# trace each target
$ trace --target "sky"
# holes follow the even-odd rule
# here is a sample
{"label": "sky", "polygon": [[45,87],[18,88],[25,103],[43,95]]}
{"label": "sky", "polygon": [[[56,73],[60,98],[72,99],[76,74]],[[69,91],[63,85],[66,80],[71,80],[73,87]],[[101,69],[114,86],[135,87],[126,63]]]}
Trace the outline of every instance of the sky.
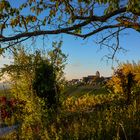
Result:
{"label": "sky", "polygon": [[108,49],[106,49],[100,50],[98,45],[94,43],[94,40],[92,36],[89,40],[85,41],[81,39],[77,39],[77,40],[71,37],[65,37],[63,47],[64,52],[69,54],[68,61],[68,65],[67,65],[65,70],[67,79],[76,78],[81,78],[84,76],[90,75],[94,75],[96,72],[98,70],[102,76],[111,76],[113,73],[112,67],[116,68],[119,62],[120,63],[129,61],[131,62],[133,61],[138,62],[140,59],[140,34],[137,32],[132,30],[128,30],[128,35],[124,36],[121,37],[121,41],[120,42],[121,46],[127,50],[126,52],[121,52],[116,56],[118,60],[118,62],[114,61],[106,59],[108,58],[103,57],[108,54]]}
{"label": "sky", "polygon": [[[60,36],[62,35],[57,36],[53,35],[55,36],[50,36],[45,40],[46,48],[49,49],[51,48],[52,41],[56,41],[60,38],[62,38],[63,42],[62,49],[63,52],[68,55],[66,68],[65,69],[65,76],[67,80],[75,79],[77,78],[81,78],[88,75],[94,75],[98,69],[98,72],[99,70],[101,76],[111,76],[113,72],[112,67],[117,67],[118,63],[116,62],[111,60],[107,61],[107,58],[103,57],[109,53],[108,49],[104,48],[105,49],[100,50],[98,45],[94,42],[96,40],[96,36],[93,36],[85,40],[68,35],[66,35]],[[119,59],[119,63],[129,61],[133,61],[138,62],[140,59],[140,33],[137,32],[131,29],[126,31],[127,35],[124,35],[120,37],[120,45],[128,51],[124,53],[122,52],[121,52],[115,56]],[[11,60],[8,58],[4,58],[0,57],[0,68],[4,64],[10,63]],[[39,39],[36,44],[36,45],[42,47],[43,45],[41,44],[43,44],[41,39]],[[28,45],[28,42],[25,42],[24,45]]]}
{"label": "sky", "polygon": [[[106,48],[101,50],[100,50],[98,45],[94,43],[95,38],[92,37],[86,40],[85,40],[68,35],[63,35],[62,40],[63,40],[62,51],[66,54],[68,55],[66,68],[65,69],[65,76],[67,80],[75,79],[77,78],[81,78],[88,75],[94,75],[98,69],[98,72],[99,70],[101,76],[111,76],[113,73],[112,67],[117,67],[118,63],[115,61],[110,60],[107,62],[108,59],[103,57],[107,54],[108,54],[108,50]],[[119,63],[128,61],[132,62],[133,61],[138,62],[140,59],[140,34],[137,32],[133,30],[128,30],[127,32],[128,34],[121,37],[121,46],[128,50],[125,52],[121,52],[115,56],[119,59]],[[56,36],[52,36],[45,40],[49,42],[45,42],[46,46],[46,49],[51,49],[51,47],[52,41],[56,41],[61,37]],[[11,61],[13,61],[8,58],[4,58],[0,57],[0,66]],[[36,47],[37,46],[43,46],[42,40],[37,41]],[[29,43],[25,42],[25,45]]]}

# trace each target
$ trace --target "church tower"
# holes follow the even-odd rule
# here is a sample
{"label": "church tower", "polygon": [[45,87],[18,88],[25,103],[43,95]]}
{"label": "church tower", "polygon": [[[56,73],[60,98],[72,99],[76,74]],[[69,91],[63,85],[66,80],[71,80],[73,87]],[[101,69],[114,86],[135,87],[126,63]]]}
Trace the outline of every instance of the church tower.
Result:
{"label": "church tower", "polygon": [[98,77],[99,79],[100,75],[99,71],[96,71],[96,77]]}

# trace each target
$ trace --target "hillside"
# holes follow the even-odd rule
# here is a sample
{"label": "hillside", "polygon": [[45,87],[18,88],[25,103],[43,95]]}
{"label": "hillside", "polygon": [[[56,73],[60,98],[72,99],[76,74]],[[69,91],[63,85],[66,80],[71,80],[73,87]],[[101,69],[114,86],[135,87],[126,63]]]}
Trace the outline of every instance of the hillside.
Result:
{"label": "hillside", "polygon": [[66,87],[63,93],[66,97],[70,97],[73,96],[78,97],[82,96],[86,94],[88,94],[92,95],[93,93],[93,95],[102,94],[107,94],[108,92],[106,87],[102,86],[103,87],[97,86],[83,85],[74,85],[72,86]]}

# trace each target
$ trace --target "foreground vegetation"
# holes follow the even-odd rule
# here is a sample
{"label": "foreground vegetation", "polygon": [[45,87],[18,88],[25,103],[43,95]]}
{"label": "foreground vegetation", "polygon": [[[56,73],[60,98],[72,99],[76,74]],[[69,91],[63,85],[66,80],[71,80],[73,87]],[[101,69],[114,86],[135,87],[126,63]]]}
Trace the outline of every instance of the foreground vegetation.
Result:
{"label": "foreground vegetation", "polygon": [[93,89],[93,87],[87,86],[80,86],[64,87],[65,83],[63,77],[64,60],[65,56],[60,50],[61,43],[59,47],[54,47],[53,51],[49,52],[49,59],[43,56],[38,52],[31,54],[26,53],[22,48],[15,52],[14,64],[3,68],[1,72],[9,74],[9,75],[12,80],[11,87],[9,91],[11,97],[5,98],[6,97],[1,97],[0,105],[3,117],[2,118],[2,127],[6,126],[19,125],[18,129],[2,137],[5,139],[27,139],[58,140],[69,139],[71,140],[76,139],[82,140],[86,139],[101,140],[105,139],[110,140],[138,140],[140,136],[140,77],[139,79],[140,71],[140,64],[132,63],[121,64],[113,75],[111,80],[106,84],[97,89]]}
{"label": "foreground vegetation", "polygon": [[126,100],[122,97],[117,95],[111,94],[106,95],[84,95],[78,98],[72,97],[68,97],[63,103],[57,114],[53,111],[49,111],[44,114],[44,123],[43,120],[38,120],[32,121],[37,118],[40,112],[37,112],[37,108],[35,108],[37,114],[31,118],[30,114],[28,114],[28,122],[25,118],[27,124],[21,124],[21,126],[26,128],[19,128],[19,132],[16,131],[6,136],[5,138],[11,138],[16,139],[18,135],[22,139],[50,139],[96,139],[94,140],[111,139],[118,140],[120,139],[135,140],[139,139],[140,133],[140,102],[139,104],[140,98],[136,97],[130,105],[126,105],[125,102]]}

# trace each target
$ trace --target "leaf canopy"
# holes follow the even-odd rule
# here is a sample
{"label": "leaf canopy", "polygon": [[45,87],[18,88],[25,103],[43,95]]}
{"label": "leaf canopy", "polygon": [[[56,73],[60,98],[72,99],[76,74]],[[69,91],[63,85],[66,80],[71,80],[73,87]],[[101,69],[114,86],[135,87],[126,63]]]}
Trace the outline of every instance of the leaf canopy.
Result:
{"label": "leaf canopy", "polygon": [[[140,32],[140,0],[28,0],[15,4],[14,4],[9,0],[0,0],[0,42],[3,48],[10,48],[10,47],[26,40],[30,38],[35,36],[55,34],[67,34],[83,38],[84,39],[103,32],[112,30],[112,32],[108,32],[107,36],[103,36],[104,41],[105,40],[118,32],[116,31],[120,32],[125,29],[131,28],[139,32]],[[7,45],[2,45],[5,44]]]}

